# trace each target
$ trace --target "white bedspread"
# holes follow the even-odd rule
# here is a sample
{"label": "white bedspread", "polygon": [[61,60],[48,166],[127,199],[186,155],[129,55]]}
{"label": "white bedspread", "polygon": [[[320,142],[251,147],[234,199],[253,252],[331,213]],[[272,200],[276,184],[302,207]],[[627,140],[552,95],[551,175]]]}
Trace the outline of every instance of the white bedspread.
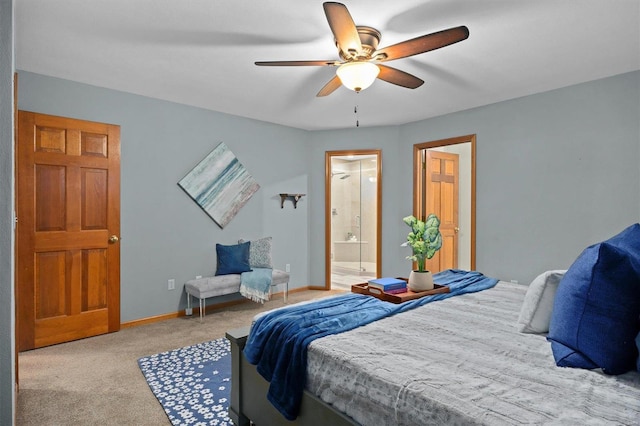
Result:
{"label": "white bedspread", "polygon": [[619,376],[606,376],[600,372],[556,367],[549,344],[544,336],[517,333],[516,324],[527,286],[501,282],[494,288],[433,303],[345,333],[316,340],[309,346],[307,389],[362,424],[376,426],[404,425],[537,424],[579,425],[640,425],[640,373],[632,372]]}

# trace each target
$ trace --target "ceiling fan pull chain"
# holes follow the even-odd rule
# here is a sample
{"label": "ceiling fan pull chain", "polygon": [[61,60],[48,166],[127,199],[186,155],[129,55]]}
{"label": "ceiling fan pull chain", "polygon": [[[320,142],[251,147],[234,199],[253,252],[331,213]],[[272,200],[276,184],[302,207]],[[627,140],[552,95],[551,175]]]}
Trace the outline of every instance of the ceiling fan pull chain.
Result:
{"label": "ceiling fan pull chain", "polygon": [[354,113],[356,116],[356,127],[359,127],[358,110],[358,108],[357,104],[354,108]]}

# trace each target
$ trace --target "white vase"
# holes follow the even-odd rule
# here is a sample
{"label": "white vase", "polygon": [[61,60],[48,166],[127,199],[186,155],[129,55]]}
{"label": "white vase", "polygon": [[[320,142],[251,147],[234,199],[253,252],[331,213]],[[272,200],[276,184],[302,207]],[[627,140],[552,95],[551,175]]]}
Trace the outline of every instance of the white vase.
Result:
{"label": "white vase", "polygon": [[416,292],[420,292],[434,289],[434,284],[432,274],[430,271],[412,271],[409,276],[408,285],[410,290]]}

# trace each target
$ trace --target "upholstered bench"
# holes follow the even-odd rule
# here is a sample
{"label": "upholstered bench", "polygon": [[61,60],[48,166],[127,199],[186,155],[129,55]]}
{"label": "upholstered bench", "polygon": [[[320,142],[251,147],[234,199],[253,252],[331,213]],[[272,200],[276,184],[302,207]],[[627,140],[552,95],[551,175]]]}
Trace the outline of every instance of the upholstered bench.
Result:
{"label": "upholstered bench", "polygon": [[[191,297],[199,298],[199,305],[200,321],[204,318],[205,304],[205,299],[213,297],[241,292],[241,273],[255,271],[263,280],[257,294],[253,294],[252,277],[246,277],[242,294],[254,300],[261,301],[268,300],[274,286],[285,284],[284,300],[286,304],[288,295],[289,273],[273,268],[271,251],[272,247],[272,237],[265,237],[249,241],[239,240],[238,244],[230,245],[216,244],[217,266],[215,276],[211,277],[200,278],[186,282],[184,287],[187,294],[187,312],[192,313],[192,303]],[[269,269],[272,269],[271,284],[266,290]],[[259,272],[256,268],[260,268]]]}
{"label": "upholstered bench", "polygon": [[[205,301],[207,298],[236,293],[240,292],[241,278],[241,274],[229,274],[227,275],[220,275],[195,279],[186,282],[184,288],[187,295],[187,306],[188,312],[192,312],[192,297],[199,298],[199,313],[201,322],[205,314]],[[272,269],[272,279],[271,288],[280,285],[285,284],[283,301],[287,304],[288,290],[288,286],[290,275],[282,270]]]}

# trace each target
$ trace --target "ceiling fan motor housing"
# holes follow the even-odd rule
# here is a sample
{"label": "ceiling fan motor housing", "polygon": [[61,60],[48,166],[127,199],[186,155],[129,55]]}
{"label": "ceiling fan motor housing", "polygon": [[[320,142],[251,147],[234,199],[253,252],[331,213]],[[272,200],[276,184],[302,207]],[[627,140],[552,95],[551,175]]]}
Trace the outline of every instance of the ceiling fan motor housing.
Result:
{"label": "ceiling fan motor housing", "polygon": [[346,52],[342,50],[336,39],[335,42],[338,49],[340,58],[344,61],[363,60],[369,60],[377,49],[379,43],[381,38],[381,33],[374,28],[366,26],[358,26],[356,27],[362,46],[362,50],[359,55],[358,52],[352,51],[351,50]]}

